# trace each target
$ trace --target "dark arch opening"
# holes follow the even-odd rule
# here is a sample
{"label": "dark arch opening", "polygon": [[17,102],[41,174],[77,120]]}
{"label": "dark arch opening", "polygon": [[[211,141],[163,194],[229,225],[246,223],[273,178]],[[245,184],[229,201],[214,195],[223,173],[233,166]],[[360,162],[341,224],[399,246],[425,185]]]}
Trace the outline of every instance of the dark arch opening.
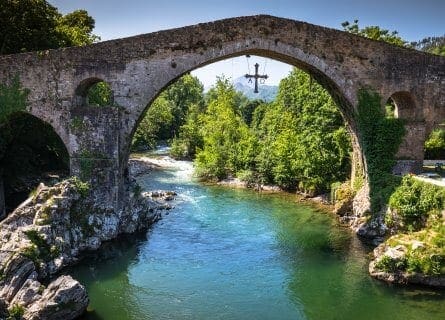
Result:
{"label": "dark arch opening", "polygon": [[76,99],[75,104],[77,106],[87,106],[98,107],[113,106],[113,93],[109,84],[101,79],[96,77],[92,77],[84,80],[80,83],[76,90],[75,95]]}
{"label": "dark arch opening", "polygon": [[414,121],[419,120],[421,115],[418,115],[415,100],[413,96],[410,92],[404,91],[394,92],[388,99],[387,102],[387,115],[388,112],[397,118],[403,119],[409,121]]}
{"label": "dark arch opening", "polygon": [[2,172],[0,172],[0,183],[4,190],[0,190],[0,197],[4,196],[4,208],[3,213],[10,213],[22,202],[26,199],[33,190],[42,182],[50,184],[69,174],[69,156],[64,144],[51,125],[28,113],[21,112],[10,115],[7,120],[0,125],[0,168],[2,168]]}

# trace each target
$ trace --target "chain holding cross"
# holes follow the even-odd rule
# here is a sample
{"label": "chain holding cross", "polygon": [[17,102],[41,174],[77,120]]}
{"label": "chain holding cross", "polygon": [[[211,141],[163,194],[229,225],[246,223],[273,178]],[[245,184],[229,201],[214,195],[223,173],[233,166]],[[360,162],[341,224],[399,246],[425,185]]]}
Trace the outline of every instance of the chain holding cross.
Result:
{"label": "chain holding cross", "polygon": [[258,73],[259,65],[257,62],[254,66],[255,66],[255,75],[245,74],[245,78],[249,79],[249,82],[253,81],[250,79],[254,78],[255,80],[255,84],[254,93],[258,93],[258,79],[267,79],[268,77],[268,75],[267,74],[263,75],[261,75]]}

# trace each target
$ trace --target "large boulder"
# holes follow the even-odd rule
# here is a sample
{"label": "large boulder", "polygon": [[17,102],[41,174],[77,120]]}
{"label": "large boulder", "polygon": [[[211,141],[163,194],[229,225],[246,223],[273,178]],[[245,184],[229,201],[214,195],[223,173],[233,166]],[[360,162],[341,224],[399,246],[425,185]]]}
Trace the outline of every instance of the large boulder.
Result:
{"label": "large boulder", "polygon": [[51,282],[49,286],[44,290],[39,300],[27,307],[24,316],[25,319],[36,320],[43,319],[48,320],[75,319],[84,313],[88,305],[89,301],[86,289],[80,283],[69,276],[64,275]]}

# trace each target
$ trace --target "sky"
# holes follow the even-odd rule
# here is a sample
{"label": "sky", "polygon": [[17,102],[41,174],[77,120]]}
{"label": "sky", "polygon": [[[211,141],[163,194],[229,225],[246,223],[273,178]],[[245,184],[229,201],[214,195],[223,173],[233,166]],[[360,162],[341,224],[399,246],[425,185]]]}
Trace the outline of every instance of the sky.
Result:
{"label": "sky", "polygon": [[[342,22],[358,19],[361,26],[377,25],[385,29],[397,30],[402,38],[408,41],[420,40],[428,36],[439,36],[445,34],[445,0],[291,0],[160,0],[156,1],[150,0],[48,0],[64,14],[77,9],[86,9],[96,22],[94,33],[100,36],[102,40],[114,39],[221,19],[239,16],[266,14],[303,21],[340,30]],[[248,64],[252,73],[255,62],[260,63],[260,72],[265,71],[269,76],[265,84],[275,85],[290,71],[291,67],[273,60],[252,56],[251,58],[241,57],[226,60],[198,69],[193,72],[203,82],[205,87],[209,87],[215,80],[215,76],[223,74],[227,77],[237,78],[248,72]]]}

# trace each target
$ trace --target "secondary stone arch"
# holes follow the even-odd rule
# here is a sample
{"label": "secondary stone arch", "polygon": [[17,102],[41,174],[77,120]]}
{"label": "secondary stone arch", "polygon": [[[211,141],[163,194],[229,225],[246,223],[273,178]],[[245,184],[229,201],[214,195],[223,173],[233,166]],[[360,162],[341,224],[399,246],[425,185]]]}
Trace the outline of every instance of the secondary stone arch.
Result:
{"label": "secondary stone arch", "polygon": [[[73,106],[76,107],[88,106],[90,104],[88,100],[88,94],[90,89],[94,86],[101,83],[105,84],[108,87],[110,87],[109,83],[104,79],[100,77],[96,76],[92,76],[87,78],[86,78],[79,83],[75,90],[74,97]],[[110,92],[111,96],[107,97],[110,102],[112,103],[113,98],[112,91]]]}
{"label": "secondary stone arch", "polygon": [[[0,159],[0,221],[3,211],[7,214],[28,197],[29,192],[39,184],[41,178],[48,183],[55,174],[63,177],[69,174],[70,166],[70,156],[66,145],[55,129],[50,123],[43,120],[26,111],[21,111],[10,114],[7,121],[0,126],[0,133],[5,138],[2,142],[6,144]],[[13,136],[8,138],[12,132]],[[47,175],[47,173],[52,173],[52,175]]]}
{"label": "secondary stone arch", "polygon": [[421,113],[421,109],[417,108],[418,104],[416,100],[417,100],[414,94],[409,91],[396,91],[389,96],[387,100],[391,100],[394,104],[395,108],[395,112],[394,113],[395,117],[409,121],[423,121],[423,114]]}

